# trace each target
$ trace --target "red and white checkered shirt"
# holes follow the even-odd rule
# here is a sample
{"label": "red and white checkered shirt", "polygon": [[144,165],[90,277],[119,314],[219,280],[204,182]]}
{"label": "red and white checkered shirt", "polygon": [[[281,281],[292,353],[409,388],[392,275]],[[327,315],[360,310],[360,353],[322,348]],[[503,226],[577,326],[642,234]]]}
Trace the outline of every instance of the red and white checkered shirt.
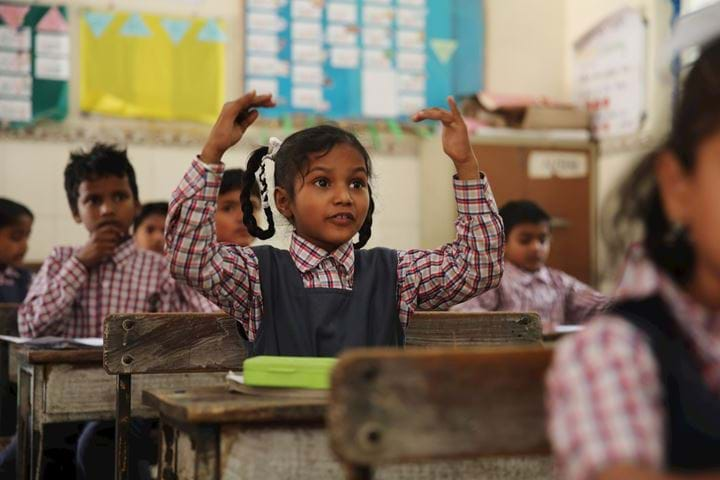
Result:
{"label": "red and white checkered shirt", "polygon": [[[547,380],[547,405],[549,412],[548,430],[561,478],[577,480],[590,479],[609,467],[620,464],[629,464],[661,470],[665,462],[664,439],[665,410],[658,364],[645,334],[619,317],[603,313],[591,321],[583,331],[559,342]],[[709,311],[694,301],[639,252],[635,251],[628,262],[618,294],[619,298],[641,298],[657,293],[663,298],[689,339],[702,364],[703,375],[710,388],[720,396],[720,313]]]}
{"label": "red and white checkered shirt", "polygon": [[[241,322],[250,340],[254,340],[262,318],[263,306],[257,258],[251,248],[216,242],[214,219],[216,200],[224,168],[223,164],[207,165],[195,159],[171,198],[166,230],[166,241],[173,276],[193,286],[210,300]],[[406,326],[415,309],[445,309],[498,284],[502,274],[503,229],[487,179],[464,181],[453,179],[458,209],[456,240],[437,249],[398,251],[397,284],[398,309],[401,322]],[[289,250],[307,289],[318,287],[352,289],[354,269],[354,247],[350,241],[330,254],[293,233]]]}
{"label": "red and white checkered shirt", "polygon": [[28,337],[50,336],[77,337],[102,337],[103,318],[112,313],[207,311],[216,310],[212,305],[186,285],[180,285],[171,278],[168,268],[167,259],[156,253],[137,249],[131,238],[119,245],[110,259],[89,270],[73,255],[79,247],[55,247],[32,283],[25,301],[19,309],[18,320],[20,335]]}
{"label": "red and white checkered shirt", "polygon": [[506,260],[504,273],[499,287],[484,293],[452,308],[458,311],[534,311],[540,315],[545,333],[553,332],[558,325],[583,323],[596,313],[607,303],[607,298],[600,293],[566,273],[544,266],[536,272],[530,272],[517,267]]}

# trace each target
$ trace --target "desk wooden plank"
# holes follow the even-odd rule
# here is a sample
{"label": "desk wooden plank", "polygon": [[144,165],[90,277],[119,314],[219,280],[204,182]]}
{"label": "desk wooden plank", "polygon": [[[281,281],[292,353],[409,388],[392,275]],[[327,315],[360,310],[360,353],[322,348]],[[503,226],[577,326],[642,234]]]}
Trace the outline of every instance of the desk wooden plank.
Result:
{"label": "desk wooden plank", "polygon": [[70,364],[91,364],[102,365],[102,348],[96,348],[60,349],[54,349],[36,348],[28,346],[20,346],[17,351],[18,358],[24,362],[30,364],[57,364],[61,363]]}
{"label": "desk wooden plank", "polygon": [[226,386],[215,387],[195,388],[183,390],[155,390],[145,391],[142,398],[144,404],[159,411],[162,415],[179,422],[202,423],[251,423],[281,421],[286,422],[323,422],[327,404],[325,400],[266,397],[230,392]]}
{"label": "desk wooden plank", "polygon": [[498,455],[549,454],[549,446],[545,432],[545,416],[543,400],[544,376],[552,357],[553,350],[541,347],[498,347],[477,349],[408,350],[401,352],[391,349],[358,349],[343,355],[334,370],[328,419],[333,449],[349,463],[367,465],[428,461],[434,459],[456,459]]}
{"label": "desk wooden plank", "polygon": [[539,316],[535,313],[501,312],[424,312],[416,312],[411,319],[406,332],[406,346],[411,347],[460,347],[502,344],[533,344],[540,343],[542,339],[542,326]]}
{"label": "desk wooden plank", "polygon": [[222,313],[191,314],[185,313],[120,314],[110,315],[104,322],[104,365],[107,372],[116,374],[125,373],[132,374],[188,372],[241,370],[246,355],[244,345],[239,333],[237,321],[226,314]]}

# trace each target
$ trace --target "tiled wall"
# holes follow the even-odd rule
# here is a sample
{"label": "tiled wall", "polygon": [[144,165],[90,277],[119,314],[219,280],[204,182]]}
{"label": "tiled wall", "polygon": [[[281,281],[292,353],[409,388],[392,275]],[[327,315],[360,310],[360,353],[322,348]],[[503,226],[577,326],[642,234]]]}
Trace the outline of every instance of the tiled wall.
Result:
{"label": "tiled wall", "polygon": [[[79,147],[73,144],[46,142],[11,141],[4,139],[0,142],[0,194],[26,204],[36,214],[27,261],[41,261],[50,251],[53,245],[82,243],[87,240],[87,232],[72,219],[63,188],[63,171],[70,150]],[[374,188],[377,208],[370,245],[380,245],[397,248],[410,248],[420,246],[419,177],[419,161],[415,156],[375,155],[373,159],[376,176]],[[192,148],[176,148],[130,145],[128,152],[137,174],[141,201],[167,200],[198,149]],[[248,150],[237,149],[226,155],[226,162],[231,167],[244,166]],[[288,231],[282,228],[271,243],[281,246],[286,244]]]}

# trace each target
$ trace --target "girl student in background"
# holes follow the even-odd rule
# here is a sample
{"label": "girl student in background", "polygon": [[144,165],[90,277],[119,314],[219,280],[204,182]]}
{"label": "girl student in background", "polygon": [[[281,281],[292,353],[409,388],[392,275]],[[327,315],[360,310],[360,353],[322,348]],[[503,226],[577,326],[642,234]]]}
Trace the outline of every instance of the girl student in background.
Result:
{"label": "girl student in background", "polygon": [[[247,128],[258,118],[258,107],[274,107],[272,96],[250,93],[225,105],[200,155],[195,159],[172,196],[166,234],[173,276],[191,285],[239,321],[251,343],[251,354],[310,356],[335,356],[346,347],[374,345],[403,345],[405,328],[415,309],[446,308],[498,285],[502,272],[503,231],[493,196],[470,146],[467,129],[454,101],[449,98],[450,111],[432,107],[414,114],[413,121],[438,120],[443,124],[442,143],[457,172],[453,180],[458,209],[456,240],[437,249],[400,251],[384,248],[362,249],[370,237],[374,204],[371,190],[372,166],[369,154],[353,134],[328,124],[298,131],[285,140],[254,150],[249,160],[242,196],[244,219],[250,234],[264,240],[274,235],[274,220],[269,203],[265,169],[269,161],[274,161],[274,199],[278,210],[294,227],[288,251],[267,246],[247,247],[217,243],[213,218],[215,203],[224,168],[221,159],[224,153],[241,139]],[[258,170],[268,230],[260,230],[252,214],[251,185]]]}
{"label": "girl student in background", "polygon": [[614,219],[614,235],[630,232],[639,220],[644,230],[642,246],[629,257],[616,305],[592,320],[585,330],[559,343],[548,378],[549,434],[562,479],[643,479],[720,478],[720,188],[720,38],[706,45],[686,79],[673,116],[671,132],[663,146],[645,158],[620,189],[619,207]]}

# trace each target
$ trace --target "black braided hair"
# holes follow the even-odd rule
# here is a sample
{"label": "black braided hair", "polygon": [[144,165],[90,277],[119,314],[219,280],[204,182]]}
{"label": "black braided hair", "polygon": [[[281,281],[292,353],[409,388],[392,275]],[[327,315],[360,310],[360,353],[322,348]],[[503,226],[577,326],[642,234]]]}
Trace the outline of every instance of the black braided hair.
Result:
{"label": "black braided hair", "polygon": [[375,208],[374,203],[372,196],[372,192],[369,186],[368,187],[369,199],[370,197],[368,212],[365,221],[361,227],[359,231],[359,235],[358,242],[354,243],[354,249],[360,249],[366,245],[371,236],[371,229],[373,220],[372,216]]}
{"label": "black braided hair", "polygon": [[[298,175],[303,176],[311,155],[326,155],[335,145],[345,144],[351,146],[363,157],[369,178],[372,178],[371,160],[367,151],[357,138],[352,133],[333,125],[325,124],[301,130],[287,137],[282,143],[275,156],[274,187],[282,187],[293,200],[294,196],[295,181]],[[272,214],[269,207],[265,208],[266,215],[269,227],[264,231],[259,228],[252,214],[252,208],[247,187],[255,181],[255,173],[262,168],[262,157],[268,153],[268,147],[261,147],[253,152],[248,161],[241,198],[245,224],[250,234],[261,239],[269,239],[275,232]],[[371,190],[368,185],[368,191],[370,198],[368,213],[364,223],[359,231],[359,241],[354,244],[355,248],[361,248],[366,244],[371,235],[372,217],[374,210],[374,203]],[[267,182],[260,180],[261,197],[265,196],[268,192]]]}
{"label": "black braided hair", "polygon": [[[268,147],[261,147],[252,152],[247,164],[247,168],[244,176],[240,198],[243,215],[243,222],[247,228],[250,235],[263,240],[271,238],[275,232],[274,220],[271,208],[268,204],[264,209],[268,224],[268,228],[264,230],[259,227],[254,215],[254,206],[251,199],[255,182],[255,175],[257,171],[264,167],[262,160],[269,150]],[[268,186],[264,173],[260,178],[260,194],[261,200],[267,200],[268,192]]]}

